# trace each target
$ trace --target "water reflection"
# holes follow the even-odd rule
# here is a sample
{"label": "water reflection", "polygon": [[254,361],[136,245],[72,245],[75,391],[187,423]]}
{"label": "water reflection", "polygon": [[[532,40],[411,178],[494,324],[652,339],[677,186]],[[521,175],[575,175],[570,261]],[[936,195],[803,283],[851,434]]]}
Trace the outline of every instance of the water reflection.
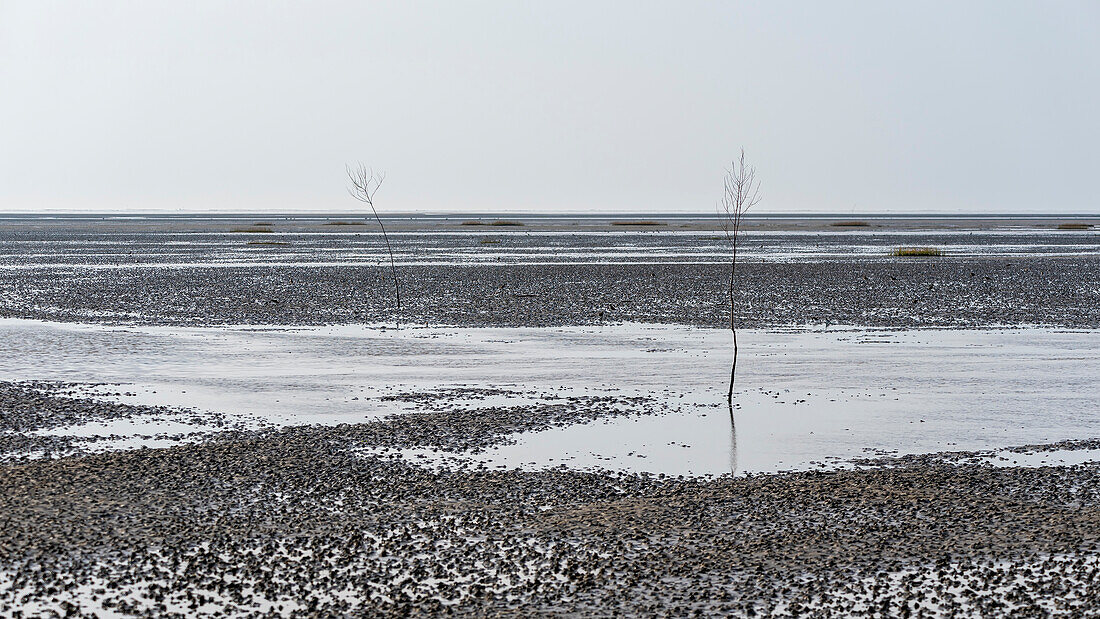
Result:
{"label": "water reflection", "polygon": [[[728,331],[674,326],[625,324],[594,327],[503,329],[402,328],[399,332],[355,325],[297,329],[112,327],[0,319],[0,379],[126,384],[127,396],[112,397],[130,403],[195,407],[277,423],[356,423],[395,413],[396,404],[383,396],[430,391],[443,386],[508,388],[530,399],[594,396],[644,397],[641,407],[663,414],[617,417],[516,436],[514,442],[470,457],[487,466],[609,468],[678,474],[717,474],[815,468],[819,462],[885,452],[913,453],[986,449],[1097,436],[1099,410],[1100,332],[1039,329],[964,331],[894,331],[830,327],[829,332],[744,330],[741,344],[749,360],[738,377],[737,409],[728,406],[725,387],[713,379],[728,372]],[[489,405],[474,398],[470,407]]]}
{"label": "water reflection", "polygon": [[728,405],[729,409],[730,429],[729,464],[729,469],[731,474],[736,475],[738,472],[737,445],[737,438],[736,427],[733,404],[729,401]]}

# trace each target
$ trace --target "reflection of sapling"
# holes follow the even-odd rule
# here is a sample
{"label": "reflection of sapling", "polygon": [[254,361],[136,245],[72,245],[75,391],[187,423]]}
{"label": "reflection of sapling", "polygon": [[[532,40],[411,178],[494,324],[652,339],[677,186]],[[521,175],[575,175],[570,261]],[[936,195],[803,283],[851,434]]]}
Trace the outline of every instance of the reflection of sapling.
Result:
{"label": "reflection of sapling", "polygon": [[732,402],[738,349],[736,327],[734,296],[739,232],[742,218],[747,210],[759,202],[761,198],[755,168],[746,166],[744,149],[741,149],[740,157],[727,169],[724,181],[724,193],[719,209],[724,231],[732,249],[730,275],[728,289],[728,300],[730,307],[730,326],[733,343],[733,356],[727,401],[732,410]]}

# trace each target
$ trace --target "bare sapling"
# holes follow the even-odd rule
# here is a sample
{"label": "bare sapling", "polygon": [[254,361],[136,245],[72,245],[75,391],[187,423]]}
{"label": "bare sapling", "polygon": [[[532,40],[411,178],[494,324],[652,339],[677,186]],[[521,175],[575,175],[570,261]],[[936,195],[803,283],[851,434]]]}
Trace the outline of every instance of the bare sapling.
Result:
{"label": "bare sapling", "polygon": [[385,227],[380,218],[374,204],[374,197],[386,177],[384,173],[375,173],[373,169],[365,167],[362,163],[358,163],[354,168],[349,165],[344,166],[349,179],[348,192],[354,198],[368,205],[382,232],[384,242],[388,251],[392,279],[395,292],[396,313],[395,320],[398,327],[400,326],[401,300],[400,287],[395,264],[394,254]]}
{"label": "bare sapling", "polygon": [[746,165],[744,149],[741,149],[740,156],[726,171],[724,182],[724,191],[719,213],[726,237],[731,247],[731,266],[728,284],[728,299],[730,310],[730,327],[733,345],[733,355],[727,400],[732,414],[733,399],[738,351],[735,297],[739,236],[742,220],[746,212],[760,201],[760,187],[755,168]]}

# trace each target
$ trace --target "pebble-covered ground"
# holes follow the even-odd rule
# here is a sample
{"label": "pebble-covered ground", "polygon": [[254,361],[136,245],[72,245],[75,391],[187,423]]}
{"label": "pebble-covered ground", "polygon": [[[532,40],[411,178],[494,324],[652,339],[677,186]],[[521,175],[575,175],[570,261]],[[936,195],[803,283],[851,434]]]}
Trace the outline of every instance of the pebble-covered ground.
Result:
{"label": "pebble-covered ground", "polygon": [[86,424],[131,420],[156,428],[156,424],[168,421],[194,428],[189,432],[157,432],[128,437],[140,439],[154,438],[177,441],[200,437],[212,431],[243,427],[241,420],[234,421],[219,413],[157,407],[133,406],[101,399],[95,400],[79,397],[82,388],[95,386],[45,382],[12,383],[0,381],[0,463],[85,454],[94,443],[124,440],[128,438],[118,434],[98,434],[82,436],[71,432],[49,432],[61,429],[72,429]]}
{"label": "pebble-covered ground", "polygon": [[[451,465],[419,466],[399,456],[408,447],[460,455],[510,441],[520,433],[614,416],[663,414],[656,401],[643,397],[573,397],[521,404],[491,404],[495,391],[460,394],[474,405],[451,406],[442,392],[389,395],[395,406],[416,402],[419,411],[352,425],[257,428],[240,419],[181,410],[124,405],[82,396],[78,385],[0,382],[0,616],[151,616],[218,614],[225,616],[544,615],[1016,616],[1081,615],[1100,613],[1100,463],[1029,468],[984,465],[981,453],[869,459],[854,470],[693,479],[561,469],[537,471],[461,469]],[[191,266],[156,266],[157,256],[146,248],[137,266],[126,241],[106,239],[93,251],[40,260],[19,248],[69,242],[72,228],[24,228],[0,227],[0,316],[161,324],[307,324],[394,319],[384,270],[375,265],[218,266],[199,248]],[[1093,255],[945,256],[940,259],[826,259],[748,262],[739,293],[744,325],[777,326],[827,322],[902,327],[1031,324],[1094,328],[1100,325],[1100,259]],[[555,325],[627,320],[722,325],[721,264],[634,263],[403,265],[403,320],[460,325]],[[185,421],[204,431],[170,436],[172,448],[99,451],[93,439],[62,432],[85,424],[140,419]],[[1033,449],[1096,449],[1095,441],[1084,440]]]}
{"label": "pebble-covered ground", "polygon": [[[967,258],[933,261],[834,262],[745,264],[741,267],[738,300],[743,327],[765,327],[830,323],[888,327],[964,327],[1023,324],[1085,328],[1100,328],[1100,256],[1087,258],[1036,258],[1021,260]],[[395,313],[385,271],[377,267],[270,267],[94,270],[89,272],[0,270],[0,315],[53,320],[185,325],[236,324],[314,324],[393,321]],[[623,321],[686,324],[719,327],[728,322],[728,309],[721,292],[729,268],[721,265],[637,265],[403,266],[402,318],[405,322],[468,326],[552,326]]]}
{"label": "pebble-covered ground", "polygon": [[[826,615],[1078,614],[1097,608],[1100,559],[1100,464],[1035,468],[997,468],[972,464],[980,455],[959,453],[871,460],[860,470],[730,478],[692,479],[559,470],[530,472],[418,467],[396,454],[409,446],[461,454],[505,442],[517,433],[612,415],[661,414],[647,398],[602,396],[528,405],[477,405],[498,392],[466,390],[462,407],[427,399],[429,393],[402,393],[388,398],[425,404],[427,409],[368,423],[236,431],[227,419],[196,444],[93,454],[80,450],[0,463],[0,615],[35,616],[47,611],[86,616],[199,614],[328,616],[391,614],[649,615],[654,614]],[[84,399],[71,384],[1,384],[0,417],[10,421],[5,437],[70,423],[189,413]],[[1095,440],[1050,446],[1059,449],[1095,449]]]}
{"label": "pebble-covered ground", "polygon": [[0,495],[0,613],[34,615],[47,606],[65,612],[169,615],[221,610],[233,615],[455,614],[585,615],[722,613],[780,615],[875,613],[884,616],[943,614],[1079,614],[1097,607],[1100,542],[1099,465],[1018,470],[946,465],[713,480],[691,480],[560,471],[547,472],[426,470],[396,459],[361,454],[359,427],[296,428],[218,439],[202,444],[7,465]]}
{"label": "pebble-covered ground", "polygon": [[[376,230],[369,226],[272,222],[128,224],[62,220],[48,225],[0,221],[0,316],[57,320],[186,325],[233,324],[310,324],[403,321],[458,326],[551,326],[630,321],[718,326],[728,325],[728,247],[713,222],[639,230],[614,226],[481,226],[405,224],[394,237],[402,295],[401,312],[396,311],[385,249]],[[1037,324],[1064,327],[1100,328],[1100,228],[1059,232],[1052,221],[978,224],[969,233],[952,223],[909,229],[905,221],[846,229],[819,224],[808,229],[769,229],[766,222],[752,222],[742,245],[736,301],[742,326],[763,327],[828,323],[907,328]],[[932,258],[891,256],[901,246],[942,248],[944,255]]]}

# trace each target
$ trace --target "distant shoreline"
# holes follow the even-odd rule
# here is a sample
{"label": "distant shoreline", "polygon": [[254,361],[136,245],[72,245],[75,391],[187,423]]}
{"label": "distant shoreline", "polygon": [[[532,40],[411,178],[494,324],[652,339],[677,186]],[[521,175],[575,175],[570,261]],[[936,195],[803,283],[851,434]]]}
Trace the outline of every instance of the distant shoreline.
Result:
{"label": "distant shoreline", "polygon": [[[377,223],[364,212],[344,213],[188,213],[108,214],[76,213],[0,214],[0,228],[31,230],[83,229],[87,232],[104,233],[266,232],[281,233],[322,233],[330,235],[366,234],[378,231]],[[444,233],[457,232],[481,234],[592,233],[648,234],[670,232],[722,234],[723,220],[714,213],[673,213],[511,214],[497,213],[435,214],[381,213],[381,219],[390,233]],[[747,215],[742,227],[743,232],[851,234],[909,233],[917,231],[987,232],[995,231],[1051,233],[1089,235],[1100,232],[1100,215],[948,214],[780,214],[761,213]]]}
{"label": "distant shoreline", "polygon": [[[0,212],[0,220],[21,219],[180,219],[203,218],[234,220],[238,219],[269,218],[303,220],[360,217],[364,216],[363,211],[350,211],[286,212],[243,211],[147,212],[95,212],[83,213],[54,211],[36,212]],[[775,219],[798,220],[865,219],[878,220],[901,219],[996,220],[1099,219],[1100,213],[887,213],[789,213],[749,212],[745,218],[760,220]],[[613,212],[585,213],[459,212],[437,213],[405,212],[383,213],[379,215],[384,219],[419,219],[434,220],[494,218],[594,220],[611,219],[663,219],[682,220],[687,219],[716,220],[720,218],[716,213],[700,212]]]}

